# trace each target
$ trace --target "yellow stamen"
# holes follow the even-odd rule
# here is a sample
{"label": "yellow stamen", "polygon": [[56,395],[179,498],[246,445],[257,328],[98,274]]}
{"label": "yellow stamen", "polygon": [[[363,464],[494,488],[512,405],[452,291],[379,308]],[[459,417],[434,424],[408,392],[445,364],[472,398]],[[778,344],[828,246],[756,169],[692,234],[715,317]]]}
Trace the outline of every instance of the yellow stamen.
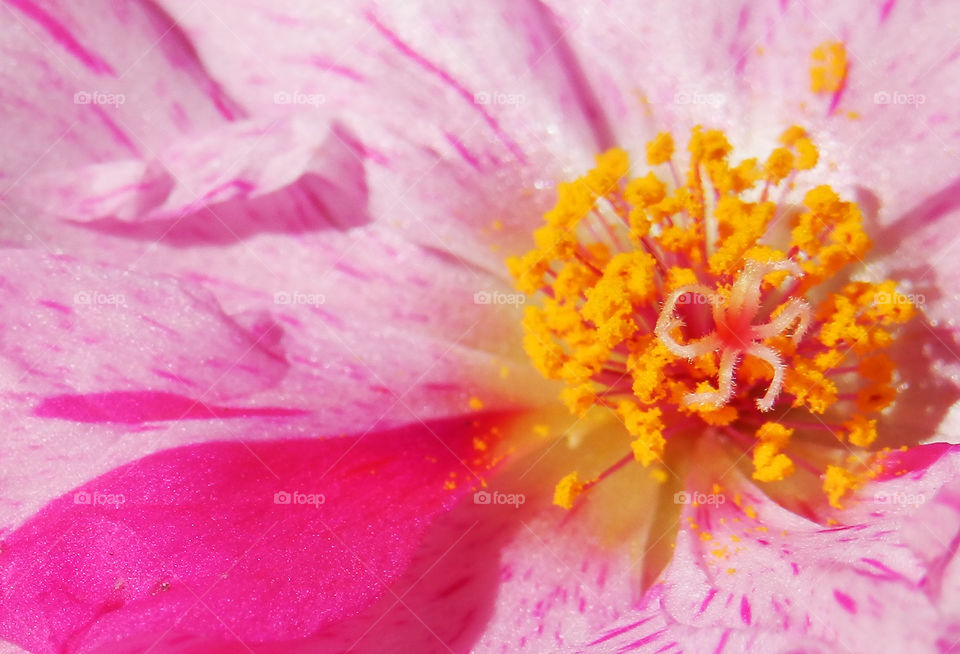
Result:
{"label": "yellow stamen", "polygon": [[[867,449],[878,439],[876,414],[895,402],[896,369],[884,352],[916,310],[893,282],[851,282],[823,290],[818,285],[861,261],[871,246],[859,207],[825,185],[798,192],[803,206],[784,202],[803,172],[818,165],[819,153],[807,130],[795,125],[785,130],[762,166],[754,159],[731,161],[732,147],[724,132],[694,127],[688,145],[688,168],[676,185],[674,138],[660,133],[646,148],[646,162],[653,167],[669,163],[668,175],[632,170],[628,153],[616,148],[597,156],[596,166],[580,178],[557,186],[557,202],[534,235],[535,249],[507,261],[520,291],[543,293],[539,304],[526,307],[524,347],[540,373],[565,384],[560,398],[576,416],[597,408],[615,412],[624,424],[624,445],[644,467],[664,460],[673,433],[710,434],[751,450],[755,480],[774,483],[801,471],[825,470],[824,489],[833,505],[861,478],[823,460],[819,469],[796,454],[794,424],[760,419],[760,414],[808,413],[800,433],[821,423],[854,446]],[[845,52],[841,44],[825,44],[815,58],[822,64],[817,88],[839,90],[846,70]],[[573,472],[558,483],[554,503],[569,507],[585,487]]]}
{"label": "yellow stamen", "polygon": [[810,90],[815,93],[835,93],[843,87],[847,75],[848,67],[846,48],[842,42],[825,42],[813,50],[812,57],[812,65],[810,71]]}
{"label": "yellow stamen", "polygon": [[578,473],[574,471],[561,479],[557,484],[555,489],[553,503],[556,505],[566,509],[571,509],[578,496],[582,493],[584,486],[579,480]]}
{"label": "yellow stamen", "polygon": [[862,482],[856,475],[841,467],[833,465],[829,465],[826,470],[823,483],[823,489],[827,493],[829,502],[831,506],[839,509],[843,507],[839,500],[851,491],[859,488]]}
{"label": "yellow stamen", "polygon": [[774,422],[768,422],[763,424],[756,434],[760,442],[753,449],[753,461],[755,468],[753,478],[763,482],[779,481],[794,473],[794,465],[792,460],[786,455],[781,452],[787,445],[794,431]]}

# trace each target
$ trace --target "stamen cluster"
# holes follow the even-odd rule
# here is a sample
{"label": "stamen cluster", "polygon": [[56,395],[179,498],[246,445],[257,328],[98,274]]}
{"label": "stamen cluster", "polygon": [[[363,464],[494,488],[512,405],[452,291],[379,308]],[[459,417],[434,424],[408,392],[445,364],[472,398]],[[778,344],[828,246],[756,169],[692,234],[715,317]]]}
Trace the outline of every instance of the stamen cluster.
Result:
{"label": "stamen cluster", "polygon": [[[713,427],[713,432],[748,438],[756,480],[776,482],[794,473],[793,459],[786,453],[793,432],[797,411],[809,414],[855,448],[869,448],[876,439],[876,415],[895,401],[895,368],[885,351],[915,309],[892,281],[837,281],[839,272],[860,262],[871,246],[858,205],[842,200],[830,186],[818,186],[805,193],[801,207],[790,201],[798,174],[817,165],[819,152],[802,127],[788,128],[766,160],[729,161],[732,148],[723,132],[696,127],[689,139],[687,172],[681,178],[670,134],[662,133],[647,145],[646,163],[656,171],[632,177],[629,156],[616,148],[597,156],[596,167],[579,179],[558,185],[558,200],[534,235],[536,248],[507,262],[519,290],[540,296],[540,305],[528,306],[524,319],[526,351],[543,376],[565,382],[561,398],[575,415],[598,407],[616,412],[630,434],[633,456],[645,466],[661,460],[672,434]],[[857,472],[830,465],[823,475],[832,504],[858,483]],[[585,486],[573,473],[558,485],[557,502],[568,507]]]}

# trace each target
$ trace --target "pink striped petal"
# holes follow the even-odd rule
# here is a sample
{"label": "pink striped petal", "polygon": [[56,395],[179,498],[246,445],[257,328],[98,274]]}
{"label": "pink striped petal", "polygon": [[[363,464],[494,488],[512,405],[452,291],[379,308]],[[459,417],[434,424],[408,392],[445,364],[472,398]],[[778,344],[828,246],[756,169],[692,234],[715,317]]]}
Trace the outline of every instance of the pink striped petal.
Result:
{"label": "pink striped petal", "polygon": [[96,3],[82,7],[54,0],[13,0],[1,7],[0,39],[6,58],[15,65],[6,66],[0,92],[3,110],[0,126],[5,146],[0,154],[0,178],[5,195],[29,174],[70,169],[77,166],[147,154],[183,132],[206,130],[243,115],[242,109],[229,98],[205,70],[190,42],[168,16],[151,3]]}
{"label": "pink striped petal", "polygon": [[960,460],[956,446],[930,445],[891,455],[888,474],[865,486],[847,501],[848,508],[832,515],[839,523],[832,527],[813,523],[779,507],[744,478],[725,486],[726,502],[686,506],[677,540],[675,557],[636,615],[602,631],[583,652],[640,651],[640,643],[652,651],[848,651],[948,651],[960,636],[957,594],[960,589],[960,568],[957,564],[956,545],[960,540],[960,485],[956,480]]}

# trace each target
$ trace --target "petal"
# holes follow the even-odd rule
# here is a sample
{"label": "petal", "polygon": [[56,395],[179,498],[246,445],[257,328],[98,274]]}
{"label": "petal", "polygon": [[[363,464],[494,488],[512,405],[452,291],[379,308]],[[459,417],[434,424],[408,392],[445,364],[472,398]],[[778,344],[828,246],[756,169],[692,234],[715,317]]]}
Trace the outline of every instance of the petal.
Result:
{"label": "petal", "polygon": [[[551,14],[538,3],[497,2],[481,4],[458,2],[439,7],[434,4],[294,6],[255,5],[240,12],[232,3],[214,3],[197,13],[185,3],[167,2],[168,10],[181,21],[212,71],[253,114],[315,111],[294,102],[276,105],[275,95],[323,98],[320,110],[336,116],[361,140],[368,155],[372,211],[400,225],[417,240],[501,270],[503,264],[485,248],[488,243],[520,247],[552,198],[552,182],[588,165],[594,152],[609,145],[609,132]],[[254,51],[233,47],[238,39],[261,44]],[[493,234],[492,222],[503,224],[503,231]]]}
{"label": "petal", "polygon": [[213,401],[249,395],[275,385],[286,373],[288,365],[275,346],[282,330],[276,325],[261,325],[261,333],[225,315],[212,297],[196,287],[186,289],[169,279],[143,277],[103,266],[86,265],[68,257],[43,256],[30,251],[6,251],[0,269],[2,284],[3,361],[7,378],[18,385],[18,390],[69,393],[111,390],[147,390],[202,394]]}
{"label": "petal", "polygon": [[432,520],[469,487],[449,491],[444,482],[454,476],[473,480],[471,469],[459,457],[467,454],[472,430],[467,419],[345,438],[281,440],[267,443],[217,442],[163,451],[107,473],[53,501],[19,529],[5,536],[0,575],[4,581],[2,635],[36,652],[90,651],[111,644],[124,652],[199,635],[211,641],[254,643],[299,639],[351,615],[378,597],[404,568]]}
{"label": "petal", "polygon": [[943,651],[960,635],[960,618],[955,597],[957,590],[956,544],[960,541],[960,486],[956,481],[960,456],[955,446],[931,445],[891,455],[887,473],[849,499],[849,509],[832,514],[838,526],[823,527],[778,507],[744,477],[726,478],[722,493],[705,492],[706,487],[696,486],[701,505],[686,504],[675,555],[662,580],[648,595],[646,609],[606,630],[588,651],[613,651],[643,637],[651,648],[665,647],[664,651],[826,651],[873,651],[877,649]]}
{"label": "petal", "polygon": [[[586,448],[566,452],[565,446],[549,447],[540,437],[540,447],[504,466],[473,497],[469,496],[433,526],[407,572],[394,587],[395,593],[305,644],[301,651],[348,651],[364,654],[382,651],[384,641],[392,643],[398,651],[545,652],[564,652],[632,612],[642,601],[642,569],[657,533],[648,500],[658,487],[645,469],[626,467],[584,497],[585,505],[569,513],[551,504],[556,472],[568,465],[593,466],[595,455]],[[501,433],[530,430],[531,424],[500,424]]]}
{"label": "petal", "polygon": [[[232,438],[235,430],[255,439],[288,438],[306,432],[349,433],[463,414],[475,395],[489,407],[524,404],[537,387],[523,383],[524,373],[513,373],[520,386],[497,390],[503,359],[456,344],[486,317],[489,330],[516,307],[474,304],[472,294],[455,301],[424,294],[435,311],[474,311],[473,322],[448,335],[449,343],[435,335],[457,323],[439,321],[418,333],[415,327],[428,323],[414,308],[388,304],[396,288],[385,279],[339,286],[324,306],[298,299],[316,289],[287,287],[293,295],[280,304],[270,295],[237,310],[228,310],[196,284],[163,276],[153,277],[26,251],[8,251],[0,265],[0,364],[7,391],[0,396],[0,413],[8,427],[0,487],[0,526],[10,529],[53,498],[101,473],[158,450],[186,444]],[[349,271],[341,277],[348,280],[361,273]],[[418,276],[397,265],[389,269]],[[424,280],[412,288],[429,288]]]}
{"label": "petal", "polygon": [[6,145],[0,155],[0,176],[6,193],[27,175],[138,155],[157,147],[179,133],[212,128],[241,114],[240,108],[228,98],[204,70],[188,40],[168,16],[149,3],[110,4],[101,2],[81,9],[67,2],[37,2],[33,0],[16,0],[4,5],[0,42],[7,57],[17,65],[5,67],[2,89],[3,111],[0,125]]}
{"label": "petal", "polygon": [[[36,209],[67,220],[100,222],[90,226],[102,232],[130,238],[150,238],[183,245],[228,243],[261,231],[298,233],[332,227],[346,228],[370,221],[366,205],[367,193],[362,160],[349,143],[352,137],[338,128],[294,118],[238,121],[196,136],[181,138],[143,159],[94,164],[65,174],[59,172],[29,177],[15,191]],[[154,224],[136,229],[127,222],[149,222]],[[280,220],[265,220],[264,214],[275,216]]]}

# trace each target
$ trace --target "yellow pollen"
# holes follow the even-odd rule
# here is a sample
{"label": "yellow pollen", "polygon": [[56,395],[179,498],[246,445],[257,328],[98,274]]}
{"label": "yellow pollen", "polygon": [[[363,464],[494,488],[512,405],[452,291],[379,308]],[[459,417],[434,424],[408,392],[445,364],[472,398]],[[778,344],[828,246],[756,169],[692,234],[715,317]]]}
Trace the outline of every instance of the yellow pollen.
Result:
{"label": "yellow pollen", "polygon": [[870,447],[877,438],[876,419],[870,420],[861,414],[855,414],[852,419],[843,423],[843,427],[846,431],[846,437],[852,444],[858,447],[866,448]]}
{"label": "yellow pollen", "polygon": [[860,486],[861,482],[856,475],[841,467],[833,465],[829,465],[826,469],[823,484],[823,489],[827,493],[829,502],[832,507],[840,509],[844,506],[839,502],[842,497]]}
{"label": "yellow pollen", "polygon": [[[798,125],[786,128],[766,159],[732,160],[733,148],[723,131],[694,127],[684,156],[668,133],[658,135],[647,145],[645,163],[653,168],[669,163],[666,173],[632,169],[629,155],[619,148],[602,153],[583,177],[557,185],[557,201],[534,234],[534,249],[506,262],[519,290],[538,296],[525,308],[523,345],[537,370],[564,385],[559,397],[572,413],[582,416],[596,407],[614,413],[624,423],[624,447],[643,467],[664,461],[674,434],[710,435],[752,454],[754,480],[773,484],[795,474],[824,471],[824,491],[834,505],[860,478],[825,459],[810,462],[796,452],[796,442],[826,428],[854,447],[869,449],[877,439],[877,415],[896,401],[897,370],[885,352],[917,310],[893,282],[842,281],[847,269],[862,262],[871,245],[859,207],[826,185],[799,187],[803,172],[818,166],[819,153],[808,131]],[[825,92],[842,87],[847,65],[843,44],[823,44],[813,58],[820,68],[817,86]],[[587,488],[573,472],[557,484],[554,503],[568,508]],[[651,475],[666,480],[661,466],[651,466]],[[791,422],[766,419],[789,413]]]}
{"label": "yellow pollen", "polygon": [[482,409],[484,405],[483,401],[477,397],[471,397],[468,402],[469,408],[475,411],[478,411]]}
{"label": "yellow pollen", "polygon": [[846,48],[842,42],[823,42],[812,51],[812,63],[810,71],[810,90],[815,93],[835,93],[841,89],[845,83],[848,67]]}
{"label": "yellow pollen", "polygon": [[561,479],[557,484],[555,489],[553,503],[556,505],[566,509],[571,509],[575,501],[583,490],[584,486],[579,480],[578,474],[575,470]]}
{"label": "yellow pollen", "polygon": [[766,422],[757,431],[756,436],[760,442],[753,448],[753,457],[754,469],[753,478],[765,482],[779,481],[794,473],[794,465],[792,460],[786,455],[781,452],[787,445],[794,431],[774,422]]}
{"label": "yellow pollen", "polygon": [[668,133],[661,133],[647,145],[647,162],[651,165],[656,165],[666,163],[673,157],[674,143],[672,136]]}

